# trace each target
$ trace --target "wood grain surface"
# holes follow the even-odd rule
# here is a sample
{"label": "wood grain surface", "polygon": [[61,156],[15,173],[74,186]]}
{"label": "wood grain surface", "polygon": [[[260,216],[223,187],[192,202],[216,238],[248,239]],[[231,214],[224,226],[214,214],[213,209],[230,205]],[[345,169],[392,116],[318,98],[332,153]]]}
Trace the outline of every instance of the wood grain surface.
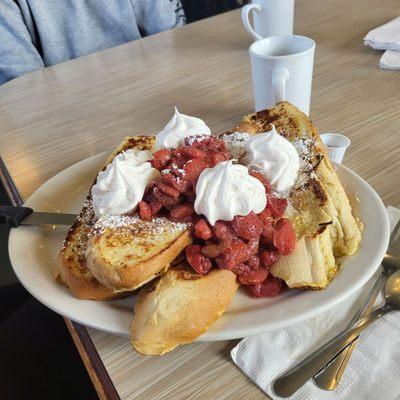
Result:
{"label": "wood grain surface", "polygon": [[76,347],[88,372],[100,400],[120,400],[120,397],[101,359],[99,354],[94,345],[89,335],[87,328],[84,326],[68,319],[69,318],[64,318],[64,320]]}
{"label": "wood grain surface", "polygon": [[[217,133],[234,125],[253,107],[248,47],[252,41],[241,26],[239,10],[111,49],[24,76],[0,87],[0,153],[24,199],[50,177],[70,165],[98,152],[113,149],[123,136],[130,134],[153,134],[159,131],[169,119],[175,104],[186,114],[202,117]],[[320,132],[342,132],[351,138],[352,144],[344,163],[366,179],[378,192],[386,204],[400,207],[400,151],[400,72],[379,70],[379,59],[382,53],[363,46],[362,38],[368,31],[400,14],[399,0],[381,0],[378,5],[375,0],[332,1],[296,0],[295,32],[313,37],[317,44],[312,97],[311,116]],[[140,356],[131,350],[128,340],[90,329],[90,335],[122,399],[262,399],[266,396],[240,372],[229,359],[229,352],[235,341],[188,345],[160,358]]]}

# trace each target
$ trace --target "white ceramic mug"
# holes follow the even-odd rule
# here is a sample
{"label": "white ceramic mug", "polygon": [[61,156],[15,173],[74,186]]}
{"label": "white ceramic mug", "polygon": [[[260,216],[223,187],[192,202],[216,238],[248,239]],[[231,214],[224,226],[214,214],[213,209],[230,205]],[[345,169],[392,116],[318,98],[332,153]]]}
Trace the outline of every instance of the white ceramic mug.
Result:
{"label": "white ceramic mug", "polygon": [[310,38],[304,36],[294,35],[283,35],[266,38],[255,42],[249,48],[252,70],[253,86],[255,106],[255,110],[258,111],[269,108],[282,101],[286,100],[294,105],[309,116],[315,46],[315,42]]}
{"label": "white ceramic mug", "polygon": [[[293,33],[294,4],[294,0],[253,0],[251,4],[245,5],[242,9],[242,19],[245,29],[253,36],[254,40],[259,40],[266,37],[289,34]],[[253,13],[253,17],[254,29],[250,23],[249,16],[252,11]]]}

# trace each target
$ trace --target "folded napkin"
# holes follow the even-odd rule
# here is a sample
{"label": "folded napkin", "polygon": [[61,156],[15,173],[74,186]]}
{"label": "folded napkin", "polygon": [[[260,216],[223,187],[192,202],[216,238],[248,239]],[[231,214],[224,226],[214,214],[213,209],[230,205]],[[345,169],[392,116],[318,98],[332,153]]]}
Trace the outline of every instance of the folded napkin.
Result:
{"label": "folded napkin", "polygon": [[369,32],[364,38],[364,44],[370,46],[375,49],[382,50],[386,50],[380,60],[380,67],[383,69],[396,70],[400,70],[400,17],[398,17],[393,20]]}
{"label": "folded napkin", "polygon": [[370,31],[364,38],[364,44],[370,46],[375,49],[382,50],[387,50],[400,51],[400,17],[398,17],[393,20],[377,28]]}
{"label": "folded napkin", "polygon": [[[331,310],[305,322],[296,324],[289,328],[243,339],[231,352],[231,356],[236,365],[257,385],[268,395],[274,399],[281,399],[273,393],[272,383],[282,373],[309,354],[317,347],[324,343],[347,325],[353,315],[352,307],[372,286],[376,279],[375,277],[358,294]],[[377,322],[373,324],[362,333],[338,388],[332,392],[320,390],[311,380],[292,396],[291,399],[302,400],[368,399],[387,400],[400,399],[400,313],[395,312],[387,315]],[[400,218],[400,210],[389,206],[387,210],[391,221],[391,230]],[[378,301],[382,302],[382,296]]]}
{"label": "folded napkin", "polygon": [[382,69],[395,70],[400,70],[400,51],[396,51],[388,50],[386,51],[385,51],[380,60],[380,66]]}

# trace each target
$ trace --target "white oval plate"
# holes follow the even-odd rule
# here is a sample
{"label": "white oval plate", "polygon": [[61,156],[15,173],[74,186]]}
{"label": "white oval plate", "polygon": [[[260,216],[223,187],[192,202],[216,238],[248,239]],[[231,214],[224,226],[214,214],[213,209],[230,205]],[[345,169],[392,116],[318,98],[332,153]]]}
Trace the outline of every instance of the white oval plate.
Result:
{"label": "white oval plate", "polygon": [[[389,238],[389,221],[384,205],[374,190],[360,177],[344,166],[337,166],[338,173],[358,214],[365,225],[361,248],[356,255],[343,259],[342,267],[327,289],[320,291],[287,291],[277,298],[254,299],[248,297],[244,291],[239,291],[228,310],[216,324],[206,333],[200,337],[198,341],[210,341],[235,339],[285,327],[317,315],[331,308],[347,299],[363,286],[371,277],[380,264],[386,250]],[[133,315],[134,296],[121,300],[102,302],[76,299],[66,286],[54,282],[52,271],[56,262],[59,249],[66,232],[66,227],[24,227],[11,230],[9,242],[9,253],[14,270],[19,279],[28,291],[41,302],[58,313],[82,324],[112,333],[125,336],[129,335],[129,328]],[[26,205],[40,211],[65,212],[78,213],[94,177],[106,158],[104,153],[84,160],[64,170],[45,183],[27,200]]]}

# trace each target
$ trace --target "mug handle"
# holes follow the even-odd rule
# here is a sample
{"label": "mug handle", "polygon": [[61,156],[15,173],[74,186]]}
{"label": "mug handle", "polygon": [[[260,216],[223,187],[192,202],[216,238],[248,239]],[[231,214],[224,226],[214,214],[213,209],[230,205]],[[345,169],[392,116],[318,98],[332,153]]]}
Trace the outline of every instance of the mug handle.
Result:
{"label": "mug handle", "polygon": [[259,35],[255,32],[250,23],[249,16],[250,13],[253,9],[259,12],[261,11],[261,5],[257,4],[248,4],[242,7],[242,21],[244,26],[247,31],[254,39],[255,40],[259,40],[264,39]]}
{"label": "mug handle", "polygon": [[289,77],[289,71],[285,68],[279,68],[281,69],[277,69],[273,70],[272,75],[272,84],[273,90],[274,104],[281,102],[286,100],[286,93],[285,89],[286,83]]}

